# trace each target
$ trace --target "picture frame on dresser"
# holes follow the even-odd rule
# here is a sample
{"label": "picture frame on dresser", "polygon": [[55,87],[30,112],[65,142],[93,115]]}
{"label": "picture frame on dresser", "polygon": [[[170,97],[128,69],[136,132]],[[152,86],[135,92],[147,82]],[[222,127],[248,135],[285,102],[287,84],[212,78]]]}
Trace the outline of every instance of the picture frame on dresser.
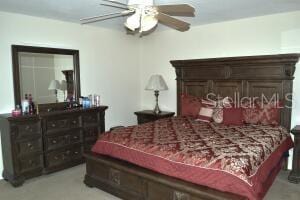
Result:
{"label": "picture frame on dresser", "polygon": [[[66,84],[66,88],[63,89],[67,94],[67,98],[72,98],[71,101],[77,101],[81,95],[80,80],[80,73],[79,50],[73,49],[66,49],[46,47],[15,45],[11,45],[12,58],[13,80],[14,91],[15,105],[21,105],[21,102],[25,95],[31,93],[36,104],[39,104],[40,109],[45,110],[57,110],[66,107],[66,98],[62,98],[58,101],[48,87],[51,82],[58,80],[60,83],[60,79],[64,80]],[[41,77],[29,76],[28,74],[34,74]],[[35,86],[33,91],[31,85]],[[61,90],[61,87],[56,89]],[[38,94],[41,94],[40,99]],[[28,73],[32,71],[35,73]],[[33,82],[30,81],[32,78]]]}

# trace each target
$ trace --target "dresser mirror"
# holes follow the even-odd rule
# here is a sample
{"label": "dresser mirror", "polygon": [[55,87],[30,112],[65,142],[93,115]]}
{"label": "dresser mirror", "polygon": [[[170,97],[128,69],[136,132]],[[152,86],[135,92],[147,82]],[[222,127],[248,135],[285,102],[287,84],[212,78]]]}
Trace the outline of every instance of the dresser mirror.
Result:
{"label": "dresser mirror", "polygon": [[68,100],[77,101],[80,94],[80,85],[79,62],[79,50],[62,49],[39,47],[12,45],[13,77],[14,75],[14,86],[15,104],[20,105],[23,98],[31,96],[36,104],[57,106],[59,104],[63,104]]}

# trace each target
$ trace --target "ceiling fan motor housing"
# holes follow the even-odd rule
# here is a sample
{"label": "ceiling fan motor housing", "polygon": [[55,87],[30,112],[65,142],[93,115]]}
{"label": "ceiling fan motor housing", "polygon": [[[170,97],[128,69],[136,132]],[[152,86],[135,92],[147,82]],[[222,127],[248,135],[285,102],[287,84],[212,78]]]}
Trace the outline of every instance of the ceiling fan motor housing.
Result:
{"label": "ceiling fan motor housing", "polygon": [[124,11],[111,13],[108,14],[91,17],[81,19],[82,24],[92,23],[117,17],[129,16],[124,24],[128,29],[134,32],[137,30],[142,33],[143,32],[147,32],[153,29],[157,26],[158,22],[180,31],[182,32],[186,31],[190,28],[190,24],[186,22],[172,16],[194,16],[195,9],[191,6],[187,4],[181,4],[159,5],[154,5],[154,0],[128,0],[128,4],[122,3],[118,1],[114,0],[102,0],[108,3],[102,3],[101,5],[122,9]]}

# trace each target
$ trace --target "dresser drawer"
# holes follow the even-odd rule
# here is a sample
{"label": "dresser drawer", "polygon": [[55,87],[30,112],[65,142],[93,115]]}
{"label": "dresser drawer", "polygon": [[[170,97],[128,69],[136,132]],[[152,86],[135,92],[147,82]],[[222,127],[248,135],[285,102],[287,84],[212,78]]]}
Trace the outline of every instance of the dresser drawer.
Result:
{"label": "dresser drawer", "polygon": [[92,148],[96,142],[96,140],[92,141],[88,141],[84,143],[84,151],[87,152],[91,151]]}
{"label": "dresser drawer", "polygon": [[46,155],[46,162],[47,168],[55,167],[61,165],[63,165],[70,162],[78,160],[83,159],[82,153],[82,149],[79,145],[78,147],[73,147],[65,150],[52,152],[47,154]]}
{"label": "dresser drawer", "polygon": [[97,140],[99,133],[100,135],[100,130],[99,132],[98,127],[89,127],[91,128],[86,128],[84,129],[84,133],[85,141],[92,140]]}
{"label": "dresser drawer", "polygon": [[67,145],[78,143],[82,142],[81,130],[75,130],[63,135],[51,136],[46,136],[46,150],[51,150],[66,146]]}
{"label": "dresser drawer", "polygon": [[41,152],[42,150],[42,139],[40,138],[36,139],[35,139],[19,142],[18,141],[16,145],[17,147],[17,151],[18,155],[31,154],[29,153]]}
{"label": "dresser drawer", "polygon": [[146,199],[153,200],[161,199],[170,200],[193,200],[200,199],[187,193],[183,192],[179,190],[175,190],[165,185],[155,182],[149,181],[148,184],[148,198]]}
{"label": "dresser drawer", "polygon": [[[120,170],[108,165],[104,164],[105,163],[95,162],[93,160],[93,166],[91,165],[94,169],[98,169],[96,170],[92,170],[92,172],[93,176],[97,177],[100,181],[106,184],[112,185],[116,191],[122,191],[126,193],[128,190],[128,199],[131,199],[129,194],[131,194],[135,193],[136,195],[143,194],[146,186],[144,181],[141,178],[126,171]],[[158,198],[155,200],[166,200],[163,198]],[[134,199],[147,199],[145,198],[131,198]],[[87,163],[87,166],[89,166],[89,163]],[[89,170],[88,167],[87,170]]]}
{"label": "dresser drawer", "polygon": [[80,127],[80,123],[79,118],[77,115],[76,117],[72,116],[73,117],[65,117],[61,118],[49,119],[46,120],[46,127],[47,131],[58,131],[62,129],[68,129],[73,128]]}
{"label": "dresser drawer", "polygon": [[90,112],[92,113],[83,114],[82,117],[83,125],[85,126],[94,125],[98,123],[98,112]]}
{"label": "dresser drawer", "polygon": [[18,169],[19,173],[23,173],[34,170],[39,169],[41,169],[43,166],[43,159],[42,155],[34,155],[34,156],[27,157],[29,156],[19,158],[18,161]]}
{"label": "dresser drawer", "polygon": [[15,134],[16,139],[20,139],[26,137],[39,134],[40,136],[41,134],[41,125],[40,120],[32,120],[34,121],[30,121],[20,122],[16,121],[12,123],[11,124],[11,132],[14,136]]}

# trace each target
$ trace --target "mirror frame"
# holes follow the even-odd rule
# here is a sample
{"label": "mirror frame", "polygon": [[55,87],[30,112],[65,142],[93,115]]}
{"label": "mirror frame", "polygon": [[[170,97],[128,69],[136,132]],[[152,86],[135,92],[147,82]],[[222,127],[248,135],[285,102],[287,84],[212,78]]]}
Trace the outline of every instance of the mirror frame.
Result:
{"label": "mirror frame", "polygon": [[[74,77],[74,78],[75,101],[79,101],[78,100],[81,95],[80,86],[80,73],[79,54],[79,50],[67,49],[52,48],[44,47],[26,46],[18,45],[12,45],[12,57],[13,75],[14,93],[15,105],[21,105],[21,95],[20,84],[21,86],[20,79],[19,60],[19,56],[18,56],[20,52],[33,53],[58,54],[61,55],[73,55]],[[66,103],[64,102],[59,102],[55,104]],[[47,104],[42,104],[45,105],[49,105]],[[49,103],[52,104],[54,103]]]}

